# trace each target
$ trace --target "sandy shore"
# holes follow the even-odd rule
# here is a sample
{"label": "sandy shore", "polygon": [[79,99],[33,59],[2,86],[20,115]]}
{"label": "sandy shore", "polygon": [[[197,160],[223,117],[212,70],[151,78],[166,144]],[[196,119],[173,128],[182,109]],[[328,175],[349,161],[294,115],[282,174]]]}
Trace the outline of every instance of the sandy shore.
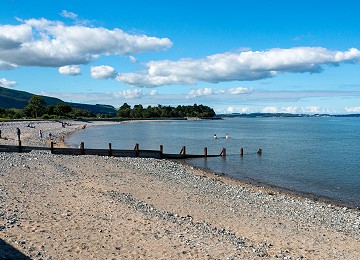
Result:
{"label": "sandy shore", "polygon": [[[43,150],[26,154],[0,153],[0,259],[86,259],[360,259],[360,212],[355,210],[253,187],[188,166],[165,160],[134,158],[115,158],[91,156],[70,156],[52,155]],[[85,123],[71,121],[64,129],[59,122],[32,122],[35,128],[26,128],[27,122],[0,123],[2,134],[1,144],[16,144],[16,127],[21,127],[24,145],[45,145],[49,140],[38,138],[38,130],[42,129],[45,138],[50,131],[57,143],[62,145],[58,138],[80,129]],[[88,127],[109,122],[88,122]]]}

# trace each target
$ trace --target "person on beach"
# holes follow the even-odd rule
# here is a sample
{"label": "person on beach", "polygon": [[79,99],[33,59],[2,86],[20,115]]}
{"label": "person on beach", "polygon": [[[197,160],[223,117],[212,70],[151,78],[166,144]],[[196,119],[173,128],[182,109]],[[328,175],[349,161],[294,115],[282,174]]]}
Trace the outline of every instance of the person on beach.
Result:
{"label": "person on beach", "polygon": [[20,128],[17,128],[17,138],[19,142],[21,139],[21,133]]}
{"label": "person on beach", "polygon": [[42,132],[43,131],[39,130],[39,138],[42,139],[43,135],[42,137]]}
{"label": "person on beach", "polygon": [[60,139],[62,143],[63,141],[64,143],[65,138],[63,134]]}
{"label": "person on beach", "polygon": [[49,136],[50,141],[52,138],[52,133],[50,131]]}
{"label": "person on beach", "polygon": [[225,137],[227,141],[229,138],[229,136],[227,132]]}

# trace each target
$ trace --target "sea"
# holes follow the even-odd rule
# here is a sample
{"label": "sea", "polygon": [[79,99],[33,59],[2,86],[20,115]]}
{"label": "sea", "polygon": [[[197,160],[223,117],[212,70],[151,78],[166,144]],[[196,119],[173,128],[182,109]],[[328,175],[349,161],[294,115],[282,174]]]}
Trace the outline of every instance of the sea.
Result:
{"label": "sea", "polygon": [[[209,154],[218,154],[226,147],[226,157],[214,157],[190,159],[183,160],[185,163],[212,171],[212,172],[245,182],[310,197],[316,200],[320,199],[355,208],[360,208],[360,118],[352,117],[309,117],[283,118],[279,117],[263,118],[236,118],[218,120],[182,120],[129,122],[120,124],[92,127],[76,132],[67,139],[67,144],[73,147],[78,147],[80,142],[85,142],[85,148],[107,148],[110,142],[113,149],[133,149],[137,142],[140,148],[158,150],[161,144],[164,148],[164,153],[179,153],[182,146],[186,146],[186,154],[203,154],[206,146]],[[244,156],[239,155],[242,147]],[[216,133],[219,139],[213,139]],[[262,150],[261,156],[256,152]],[[229,139],[225,138],[228,133]]]}

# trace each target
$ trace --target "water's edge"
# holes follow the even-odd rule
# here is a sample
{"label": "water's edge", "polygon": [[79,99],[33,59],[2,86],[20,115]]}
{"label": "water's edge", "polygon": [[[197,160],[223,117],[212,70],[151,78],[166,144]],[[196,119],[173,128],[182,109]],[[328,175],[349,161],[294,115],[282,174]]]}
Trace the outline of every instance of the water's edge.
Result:
{"label": "water's edge", "polygon": [[[281,186],[279,183],[275,184],[267,181],[270,180],[264,180],[256,178],[254,174],[253,178],[251,175],[245,176],[235,176],[225,173],[225,174],[216,169],[212,168],[207,168],[206,165],[203,166],[200,160],[205,160],[202,158],[199,159],[175,160],[176,162],[189,165],[205,171],[210,174],[237,181],[239,185],[243,184],[250,185],[254,187],[259,187],[264,188],[277,193],[286,194],[290,196],[301,197],[313,200],[314,201],[320,201],[329,204],[356,209],[359,209],[359,203],[350,200],[348,201],[344,199],[345,197],[338,196],[331,197],[325,196],[328,194],[319,194],[325,192],[316,193],[316,190],[300,190],[302,189],[301,185],[298,191],[295,186],[291,187]],[[250,167],[246,169],[251,171],[255,168]],[[136,133],[131,140],[136,140]]]}

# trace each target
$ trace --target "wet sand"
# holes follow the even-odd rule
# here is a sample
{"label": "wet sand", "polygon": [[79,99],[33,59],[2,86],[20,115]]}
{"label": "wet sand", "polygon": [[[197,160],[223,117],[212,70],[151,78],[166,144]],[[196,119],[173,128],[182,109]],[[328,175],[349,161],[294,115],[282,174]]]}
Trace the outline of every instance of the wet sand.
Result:
{"label": "wet sand", "polygon": [[[252,186],[186,165],[167,160],[132,158],[115,158],[91,156],[71,156],[53,155],[43,150],[26,154],[0,153],[0,239],[32,259],[312,259],[360,259],[360,211],[347,208]],[[69,121],[70,126],[63,127],[58,122],[33,122],[34,128],[26,128],[27,122],[0,123],[4,139],[0,139],[0,144],[16,144],[16,127],[21,126],[24,145],[44,145],[49,141],[38,138],[38,130],[42,128],[45,136],[51,131],[55,142],[60,145],[59,137],[82,129],[84,122]],[[11,258],[11,252],[0,245],[0,259]],[[87,122],[88,127],[105,122]]]}

